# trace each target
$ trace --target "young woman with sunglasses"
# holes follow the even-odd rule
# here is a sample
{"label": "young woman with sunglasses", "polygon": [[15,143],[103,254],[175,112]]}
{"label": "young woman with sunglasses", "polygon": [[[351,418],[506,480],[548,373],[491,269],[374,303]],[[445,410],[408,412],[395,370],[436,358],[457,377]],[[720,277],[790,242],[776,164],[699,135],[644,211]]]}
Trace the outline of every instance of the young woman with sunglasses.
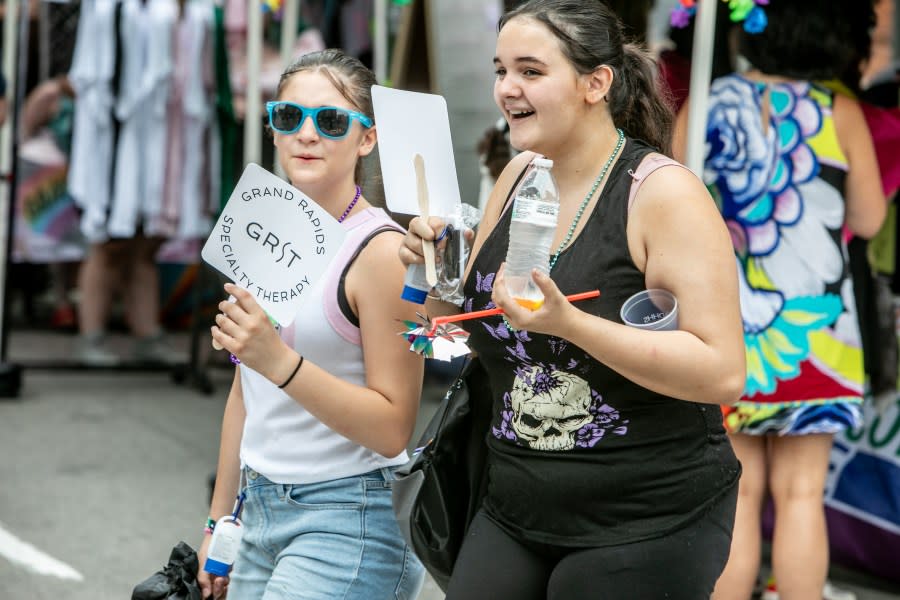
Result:
{"label": "young woman with sunglasses", "polygon": [[[735,402],[744,386],[744,362],[736,269],[727,230],[706,189],[694,174],[658,152],[668,152],[672,115],[658,94],[653,64],[640,49],[624,41],[620,22],[601,0],[531,0],[500,20],[495,59],[495,101],[510,125],[510,143],[523,153],[512,159],[498,179],[474,242],[465,283],[465,311],[498,305],[506,316],[469,322],[470,342],[490,376],[493,423],[485,434],[488,448],[486,496],[466,535],[448,588],[447,600],[609,598],[695,600],[708,597],[728,557],[740,470],[722,426],[719,404]],[[550,275],[532,274],[546,301],[534,312],[518,305],[506,291],[502,265],[507,249],[514,189],[532,159],[541,154],[551,159],[560,194],[559,218],[549,260]],[[624,326],[618,312],[627,298],[646,288],[665,288],[678,298],[678,331],[651,331]],[[434,240],[443,229],[440,220],[413,219],[400,255],[405,264],[422,262],[422,239]],[[563,295],[599,288],[600,298],[570,304]],[[429,315],[453,308],[430,303]]]}
{"label": "young woman with sunglasses", "polygon": [[290,182],[314,200],[342,223],[348,235],[340,252],[291,326],[276,330],[248,291],[225,285],[237,302],[222,302],[211,336],[240,361],[225,409],[216,484],[209,515],[213,521],[232,513],[237,494],[243,494],[243,540],[229,579],[202,572],[211,536],[201,546],[199,580],[204,594],[241,600],[311,598],[414,598],[423,580],[424,570],[402,539],[391,508],[393,469],[407,461],[405,449],[413,430],[420,394],[423,363],[395,333],[397,319],[415,319],[414,307],[400,299],[404,270],[397,256],[403,232],[382,209],[372,207],[360,193],[360,160],[374,149],[376,136],[370,90],[376,79],[359,61],[335,49],[305,55],[283,73],[275,101],[267,105],[277,156]]}

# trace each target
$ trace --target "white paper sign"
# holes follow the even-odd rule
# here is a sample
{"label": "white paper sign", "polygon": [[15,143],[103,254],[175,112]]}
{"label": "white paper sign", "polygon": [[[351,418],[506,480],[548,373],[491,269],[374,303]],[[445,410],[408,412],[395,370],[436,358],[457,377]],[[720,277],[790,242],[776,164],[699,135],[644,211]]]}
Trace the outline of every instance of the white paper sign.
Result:
{"label": "white paper sign", "polygon": [[448,217],[458,213],[461,204],[446,102],[442,96],[394,89],[376,85],[371,89],[378,134],[378,150],[384,183],[387,206],[393,212],[410,215],[420,215],[413,158],[418,154],[423,157],[429,198],[429,213],[434,216]]}
{"label": "white paper sign", "polygon": [[322,275],[343,243],[345,232],[337,220],[308,197],[285,181],[252,162],[245,169],[201,252],[202,258],[236,284],[250,291],[265,311],[282,326],[289,325],[308,296],[312,287]]}

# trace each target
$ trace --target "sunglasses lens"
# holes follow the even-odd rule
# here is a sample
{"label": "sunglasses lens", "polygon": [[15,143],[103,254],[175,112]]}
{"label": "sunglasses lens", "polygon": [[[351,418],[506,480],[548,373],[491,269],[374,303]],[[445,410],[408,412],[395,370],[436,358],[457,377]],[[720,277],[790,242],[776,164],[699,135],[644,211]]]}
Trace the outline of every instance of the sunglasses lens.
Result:
{"label": "sunglasses lens", "polygon": [[318,111],[316,122],[318,129],[327,136],[338,137],[344,136],[348,132],[350,124],[350,116],[346,112],[331,108]]}
{"label": "sunglasses lens", "polygon": [[271,123],[272,128],[278,131],[287,132],[293,131],[299,124],[301,118],[302,112],[299,108],[285,103],[281,103],[276,105],[272,111],[271,118]]}

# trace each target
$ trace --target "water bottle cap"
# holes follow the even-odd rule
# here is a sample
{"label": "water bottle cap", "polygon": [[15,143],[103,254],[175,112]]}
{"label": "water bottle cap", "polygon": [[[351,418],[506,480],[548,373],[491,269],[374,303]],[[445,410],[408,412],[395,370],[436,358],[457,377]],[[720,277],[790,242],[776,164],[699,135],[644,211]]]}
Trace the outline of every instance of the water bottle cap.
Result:
{"label": "water bottle cap", "polygon": [[553,160],[547,158],[541,157],[543,158],[536,158],[532,161],[534,166],[539,168],[543,168],[550,169],[553,167]]}
{"label": "water bottle cap", "polygon": [[403,288],[401,295],[401,299],[418,304],[424,304],[427,298],[427,291],[423,290],[408,285]]}

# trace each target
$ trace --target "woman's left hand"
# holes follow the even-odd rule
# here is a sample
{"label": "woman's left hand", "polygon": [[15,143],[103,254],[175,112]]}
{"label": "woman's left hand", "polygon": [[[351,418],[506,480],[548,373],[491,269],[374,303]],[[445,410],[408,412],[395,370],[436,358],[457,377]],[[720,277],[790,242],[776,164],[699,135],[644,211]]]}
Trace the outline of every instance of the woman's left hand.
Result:
{"label": "woman's left hand", "polygon": [[561,292],[554,282],[548,275],[536,270],[532,270],[532,277],[544,296],[544,302],[538,309],[533,311],[520,305],[508,294],[505,282],[505,262],[498,271],[493,285],[492,298],[495,305],[503,309],[508,323],[515,329],[561,337],[567,320],[571,318],[572,311],[576,310]]}
{"label": "woman's left hand", "polygon": [[259,305],[249,291],[228,282],[224,287],[226,292],[235,298],[234,302],[226,300],[219,303],[218,307],[221,312],[215,316],[216,325],[211,328],[213,339],[247,366],[270,379],[281,372],[280,368],[290,350],[281,338],[265,312]]}

